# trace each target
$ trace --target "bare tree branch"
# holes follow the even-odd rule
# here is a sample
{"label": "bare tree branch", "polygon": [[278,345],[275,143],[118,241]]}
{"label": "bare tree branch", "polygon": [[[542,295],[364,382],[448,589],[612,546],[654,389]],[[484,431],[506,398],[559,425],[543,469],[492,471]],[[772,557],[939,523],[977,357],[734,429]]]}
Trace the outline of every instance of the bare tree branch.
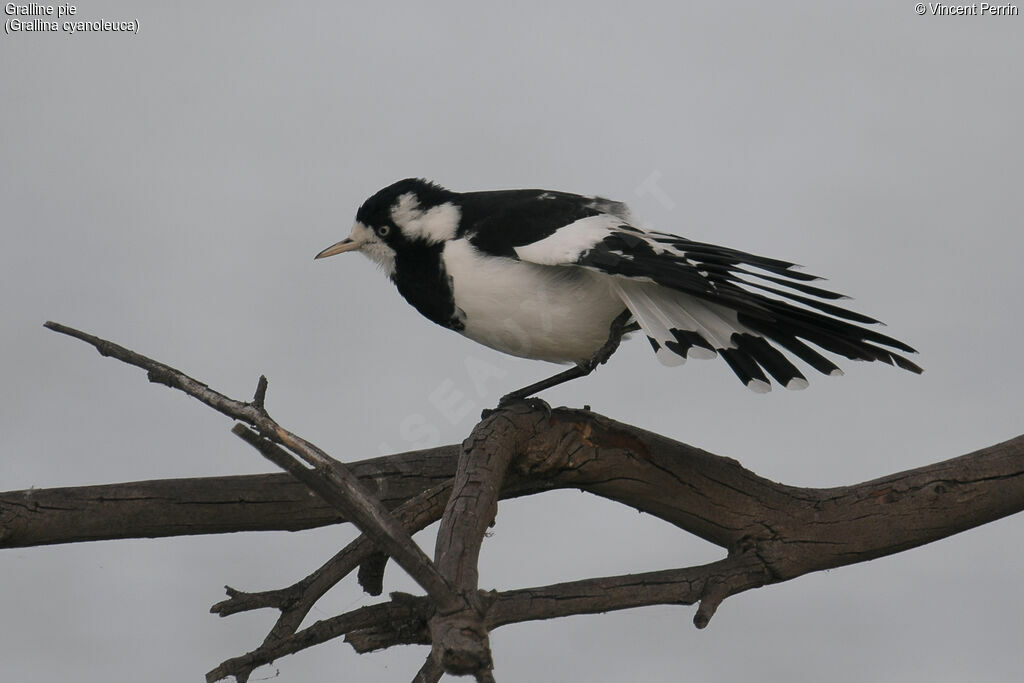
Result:
{"label": "bare tree branch", "polygon": [[[146,370],[150,381],[178,389],[226,415],[251,425],[264,439],[259,448],[260,452],[308,486],[329,503],[347,516],[382,549],[387,551],[434,599],[440,608],[455,612],[465,605],[403,527],[345,466],[309,442],[281,427],[267,414],[262,404],[266,391],[266,379],[261,376],[256,393],[256,401],[246,403],[229,398],[178,370],[111,342],[57,323],[47,322],[46,328],[77,338],[94,346],[104,356],[109,356]],[[295,457],[278,447],[278,442],[314,468],[305,468]]]}
{"label": "bare tree branch", "polygon": [[478,591],[478,559],[485,532],[493,522],[503,482],[511,460],[518,453],[521,439],[533,433],[544,417],[523,403],[492,414],[479,423],[464,443],[450,497],[436,539],[435,560],[440,571],[467,600],[466,608],[457,613],[438,613],[429,622],[433,656],[449,674],[474,674],[479,679],[490,677],[493,665],[485,619],[491,600],[482,600]]}
{"label": "bare tree branch", "polygon": [[[671,514],[663,509],[660,516],[686,520],[702,508],[705,517],[695,517],[691,526],[707,535],[729,540],[730,557],[707,566],[587,580],[500,592],[488,610],[484,625],[487,631],[505,624],[661,604],[700,604],[693,622],[704,628],[722,600],[731,595],[810,572],[858,562],[905,549],[1024,509],[1024,436],[954,459],[848,487],[813,489],[786,487],[755,476],[735,462],[616,423],[588,412],[559,409],[528,441],[510,467],[521,476],[555,477],[561,486],[574,483],[586,489],[602,491],[624,501],[650,501],[655,495],[647,489],[659,481],[666,487],[660,496],[676,505]],[[395,603],[383,603],[373,625],[352,627],[345,616],[318,622],[314,631],[298,633],[259,653],[261,664],[325,639],[343,636],[360,652],[401,644],[430,643],[428,602],[405,595]],[[731,498],[736,507],[713,503]],[[626,487],[614,487],[610,472]]]}
{"label": "bare tree branch", "polygon": [[[479,600],[491,604],[484,623],[488,631],[508,624],[583,614],[592,614],[660,604],[690,605],[703,600],[711,585],[725,585],[734,593],[765,585],[774,581],[756,554],[748,552],[704,566],[584,580],[496,593],[480,591]],[[431,614],[429,599],[394,593],[391,601],[357,609],[352,612],[320,621],[270,647],[245,655],[245,664],[250,670],[302,649],[342,636],[359,652],[367,652],[401,644],[427,644],[431,643],[428,622]],[[232,675],[232,659],[208,674],[209,681],[219,680],[213,675]]]}
{"label": "bare tree branch", "polygon": [[[312,526],[351,517],[365,533],[308,577],[284,589],[250,594],[228,588],[229,598],[213,608],[222,615],[270,606],[282,614],[260,648],[225,662],[207,675],[210,681],[231,675],[244,682],[255,667],[341,635],[359,652],[406,643],[434,645],[416,680],[435,681],[444,669],[492,681],[488,632],[505,624],[659,604],[700,604],[693,621],[703,628],[725,598],[804,574],[888,555],[1024,510],[1024,436],[949,460],[850,486],[823,489],[790,487],[759,477],[734,461],[583,410],[547,410],[520,403],[489,414],[460,448],[447,447],[344,466],[272,421],[262,407],[267,385],[262,377],[253,403],[236,402],[174,369],[106,341],[55,324],[47,325],[90,342],[102,352],[147,369],[151,380],[186,391],[216,409],[251,424],[256,432],[237,426],[235,432],[343,511],[341,516],[314,505],[296,486],[282,486],[275,499],[264,488],[280,478],[229,478],[239,496],[217,510],[217,517],[233,506],[236,527],[196,522],[198,531]],[[725,548],[727,557],[708,565],[494,592],[478,590],[477,560],[483,536],[497,509],[497,499],[563,487],[579,488],[645,511]],[[12,546],[94,538],[183,533],[188,517],[176,511],[177,501],[159,503],[153,500],[80,503],[84,497],[126,488],[86,487],[0,494],[0,543]],[[334,583],[363,563],[369,588],[379,590],[385,555],[394,556],[427,589],[428,597],[393,594],[390,600],[296,629],[313,604]],[[95,523],[79,520],[98,508],[106,514],[125,514],[140,505],[150,516],[126,531],[104,536]],[[411,542],[410,532],[435,520],[449,491],[433,563]],[[77,528],[62,535],[24,521],[39,513]],[[168,490],[168,481],[127,484],[146,495]],[[278,506],[273,515],[261,517],[257,500]],[[154,513],[163,508],[175,521],[160,523]],[[308,468],[275,444],[282,444],[314,467]],[[218,480],[194,480],[194,494]],[[410,474],[409,462],[423,463],[425,474]],[[64,500],[75,510],[59,510]]]}
{"label": "bare tree branch", "polygon": [[[76,487],[47,488],[0,492],[0,548],[28,547],[86,541],[275,530],[295,531],[348,521],[346,517],[287,473],[171,479]],[[391,509],[428,488],[449,480],[454,474],[460,446],[450,445],[359,461],[348,466],[370,491],[375,491],[385,506]]]}
{"label": "bare tree branch", "polygon": [[413,683],[437,683],[442,677],[444,673],[444,668],[440,662],[434,657],[434,653],[432,651],[428,656],[421,668],[413,679]]}
{"label": "bare tree branch", "polygon": [[[300,581],[286,588],[258,593],[245,593],[228,587],[229,599],[213,606],[210,611],[225,616],[245,611],[268,607],[280,609],[282,613],[264,644],[272,643],[293,634],[318,599],[369,557],[377,554],[377,548],[368,536],[362,535],[347,546],[316,571]],[[409,532],[414,533],[440,518],[451,491],[450,482],[427,489],[411,498],[394,510],[395,517]],[[237,424],[234,432],[253,445],[260,445],[258,435]]]}

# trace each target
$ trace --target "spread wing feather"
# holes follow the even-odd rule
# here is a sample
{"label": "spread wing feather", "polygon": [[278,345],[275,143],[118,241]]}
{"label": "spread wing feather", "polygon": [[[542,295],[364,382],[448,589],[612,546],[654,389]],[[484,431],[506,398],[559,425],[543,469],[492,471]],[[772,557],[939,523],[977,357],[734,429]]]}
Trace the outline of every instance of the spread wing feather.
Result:
{"label": "spread wing feather", "polygon": [[[787,388],[798,389],[808,385],[805,377],[782,351],[785,350],[825,375],[842,374],[840,369],[814,347],[855,360],[880,361],[919,373],[921,369],[896,351],[914,353],[913,347],[864,326],[878,323],[875,319],[830,303],[848,297],[807,283],[821,279],[796,269],[796,264],[663,233],[643,230],[629,224],[626,206],[606,200],[558,193],[528,195],[515,195],[519,208],[475,225],[474,245],[491,253],[543,265],[585,268],[612,276],[611,285],[648,338],[660,363],[677,366],[687,359],[721,356],[741,381],[754,391],[768,391],[771,385],[768,375]],[[510,237],[509,225],[534,215],[552,216],[552,209],[568,219],[562,224],[546,223],[543,228],[517,229],[518,241]],[[536,210],[543,202],[545,211]]]}

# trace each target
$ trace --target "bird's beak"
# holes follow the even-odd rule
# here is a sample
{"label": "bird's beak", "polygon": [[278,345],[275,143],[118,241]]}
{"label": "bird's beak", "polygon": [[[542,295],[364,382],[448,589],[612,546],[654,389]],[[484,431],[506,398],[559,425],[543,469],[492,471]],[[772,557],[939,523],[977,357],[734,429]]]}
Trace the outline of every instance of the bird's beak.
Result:
{"label": "bird's beak", "polygon": [[330,246],[319,253],[315,257],[315,259],[319,259],[350,251],[356,250],[360,248],[361,244],[351,238],[347,238]]}

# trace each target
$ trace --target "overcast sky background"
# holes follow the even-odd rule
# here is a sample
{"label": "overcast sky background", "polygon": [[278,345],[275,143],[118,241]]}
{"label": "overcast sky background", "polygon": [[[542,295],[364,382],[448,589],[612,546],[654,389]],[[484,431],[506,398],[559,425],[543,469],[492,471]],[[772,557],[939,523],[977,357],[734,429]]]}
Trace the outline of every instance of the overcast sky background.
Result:
{"label": "overcast sky background", "polygon": [[[451,3],[350,7],[342,4],[216,3],[162,6],[82,1],[79,19],[137,19],[140,33],[0,35],[0,235],[0,377],[0,490],[272,471],[222,416],[40,325],[52,318],[167,362],[237,398],[249,397],[261,372],[271,380],[267,407],[280,422],[347,461],[464,438],[480,408],[557,368],[502,356],[426,321],[360,256],[312,262],[314,253],[346,235],[360,201],[396,179],[421,174],[457,190],[541,187],[621,198],[649,227],[800,262],[855,299],[854,308],[888,322],[887,332],[919,348],[924,376],[844,360],[845,378],[812,377],[809,391],[753,395],[718,361],[662,368],[642,340],[629,343],[595,375],[545,394],[554,405],[581,406],[739,460],[760,475],[795,485],[841,486],[952,457],[1021,434],[1021,297],[1024,17],[918,17],[911,0],[847,3]],[[692,628],[693,607],[661,607],[505,627],[492,633],[497,680],[1018,681],[1024,666],[1023,518],[1019,515],[910,552],[746,593],[728,600],[704,632]],[[221,619],[207,613],[227,584],[252,591],[284,586],[304,575],[355,535],[348,527],[308,532],[108,542],[0,552],[0,679],[12,681],[197,681],[219,661],[256,647],[274,619],[270,611]],[[703,563],[722,556],[721,550],[633,510],[574,491],[503,503],[481,560],[481,586],[501,589]],[[337,640],[258,670],[253,680],[409,681],[428,650],[410,646],[363,657]],[[349,579],[312,612],[317,619],[373,602]],[[430,400],[434,391],[464,393],[465,417],[452,419]],[[467,358],[505,374],[477,391],[466,370]],[[399,570],[389,568],[385,590],[414,588]],[[432,553],[434,526],[416,538]]]}

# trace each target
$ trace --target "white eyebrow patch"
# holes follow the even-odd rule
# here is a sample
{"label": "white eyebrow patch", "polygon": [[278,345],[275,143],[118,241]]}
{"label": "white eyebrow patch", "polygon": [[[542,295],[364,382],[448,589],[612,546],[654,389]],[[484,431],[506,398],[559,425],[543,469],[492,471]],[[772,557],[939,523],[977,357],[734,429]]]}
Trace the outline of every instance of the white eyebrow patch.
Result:
{"label": "white eyebrow patch", "polygon": [[455,238],[461,215],[459,208],[450,202],[447,202],[423,211],[415,193],[409,192],[401,195],[391,208],[391,218],[406,237],[413,239],[421,239],[434,244]]}

